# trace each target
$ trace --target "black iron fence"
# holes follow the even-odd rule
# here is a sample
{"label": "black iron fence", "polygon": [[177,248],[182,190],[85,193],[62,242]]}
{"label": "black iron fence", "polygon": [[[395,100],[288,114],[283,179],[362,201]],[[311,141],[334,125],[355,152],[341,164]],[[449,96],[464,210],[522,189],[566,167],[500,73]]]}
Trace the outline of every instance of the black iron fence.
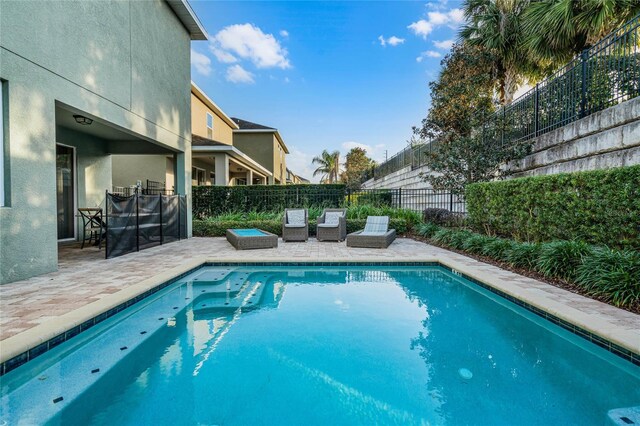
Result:
{"label": "black iron fence", "polygon": [[174,195],[174,189],[165,189],[165,183],[151,180],[146,180],[146,187],[137,186],[133,185],[131,186],[112,186],[112,190],[111,193],[117,195],[126,197],[131,196],[135,194],[146,195]]}
{"label": "black iron fence", "polygon": [[208,186],[193,187],[193,215],[197,218],[211,217],[230,212],[277,212],[289,208],[303,207],[336,208],[363,205],[409,209],[416,211],[422,211],[427,208],[438,208],[461,213],[465,212],[464,200],[448,191],[439,191],[431,189],[384,189],[350,190],[343,185],[291,185],[275,186],[238,186],[234,187]]}
{"label": "black iron fence", "polygon": [[135,193],[129,196],[124,196],[107,192],[106,197],[105,221],[106,225],[105,254],[106,258],[112,258],[136,251],[186,238],[187,234],[187,213],[185,196],[175,195],[149,195]]}
{"label": "black iron fence", "polygon": [[[595,45],[585,50],[570,62],[510,104],[500,109],[485,120],[482,129],[477,129],[479,136],[487,143],[514,144],[524,142],[625,101],[640,96],[640,14],[610,34]],[[429,150],[435,149],[437,141],[407,147],[374,169],[373,177],[378,179],[408,166],[415,168],[427,164]]]}

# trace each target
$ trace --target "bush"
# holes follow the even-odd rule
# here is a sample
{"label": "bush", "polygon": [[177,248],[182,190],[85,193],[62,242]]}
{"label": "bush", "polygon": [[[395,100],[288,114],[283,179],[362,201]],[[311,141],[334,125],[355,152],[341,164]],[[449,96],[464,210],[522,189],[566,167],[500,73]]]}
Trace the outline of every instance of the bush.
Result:
{"label": "bush", "polygon": [[452,212],[446,209],[434,208],[428,208],[423,211],[423,222],[431,222],[440,225],[453,227],[454,226],[461,226],[464,221],[464,216],[461,214]]}
{"label": "bush", "polygon": [[619,251],[606,248],[597,248],[584,257],[582,264],[578,266],[576,274],[576,282],[582,286],[589,294],[599,297],[618,306],[630,306],[640,304],[640,252],[629,250]]}
{"label": "bush", "polygon": [[556,240],[581,240],[593,244],[632,248],[640,248],[640,230],[638,222],[640,215],[640,165],[615,169],[522,178],[496,182],[475,183],[467,186],[465,198],[467,202],[468,223],[474,230],[507,237],[521,241],[542,242]]}
{"label": "bush", "polygon": [[381,207],[385,206],[390,207],[393,203],[393,195],[392,191],[386,190],[372,190],[374,191],[358,192],[357,191],[349,196],[352,205],[371,205]]}
{"label": "bush", "polygon": [[427,222],[429,223],[425,223],[418,225],[417,230],[416,229],[417,234],[426,238],[431,238],[437,231],[441,229],[439,226],[433,223]]}
{"label": "bush", "polygon": [[507,257],[507,253],[511,251],[514,247],[516,243],[511,240],[500,238],[490,238],[486,243],[482,251],[484,255],[492,258],[497,260],[506,261]]}
{"label": "bush", "polygon": [[515,243],[511,249],[506,252],[505,260],[510,264],[516,267],[528,269],[532,270],[536,268],[537,263],[541,247],[539,243],[528,243]]}
{"label": "bush", "polygon": [[468,252],[474,254],[483,254],[484,247],[488,245],[488,243],[495,238],[479,234],[473,234],[464,242],[463,249]]}
{"label": "bush", "polygon": [[542,244],[536,265],[537,270],[547,277],[556,277],[568,280],[574,280],[578,266],[582,263],[583,257],[591,253],[592,249],[588,244],[578,241],[553,241],[553,242]]}

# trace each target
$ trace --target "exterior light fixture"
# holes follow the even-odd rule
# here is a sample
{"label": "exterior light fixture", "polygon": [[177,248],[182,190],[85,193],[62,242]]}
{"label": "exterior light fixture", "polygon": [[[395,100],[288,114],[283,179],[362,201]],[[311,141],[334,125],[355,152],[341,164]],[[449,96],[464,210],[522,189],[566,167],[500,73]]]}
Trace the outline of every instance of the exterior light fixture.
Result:
{"label": "exterior light fixture", "polygon": [[77,123],[81,125],[91,125],[93,121],[93,120],[87,117],[80,115],[73,115],[74,118]]}

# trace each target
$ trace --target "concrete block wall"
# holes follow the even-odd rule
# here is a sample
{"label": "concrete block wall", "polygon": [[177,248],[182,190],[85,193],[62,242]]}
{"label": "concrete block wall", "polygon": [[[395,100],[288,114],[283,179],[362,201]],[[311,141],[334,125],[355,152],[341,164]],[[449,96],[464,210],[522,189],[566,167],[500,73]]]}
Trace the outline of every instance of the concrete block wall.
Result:
{"label": "concrete block wall", "polygon": [[[532,153],[520,161],[508,165],[515,172],[511,177],[520,177],[553,174],[602,169],[635,165],[640,164],[640,96],[589,116],[543,135],[533,141]],[[420,179],[420,173],[430,173],[429,168],[424,166],[413,169],[409,166],[376,180],[370,179],[363,184],[363,189],[392,189],[401,188],[406,189],[429,188],[429,185]]]}

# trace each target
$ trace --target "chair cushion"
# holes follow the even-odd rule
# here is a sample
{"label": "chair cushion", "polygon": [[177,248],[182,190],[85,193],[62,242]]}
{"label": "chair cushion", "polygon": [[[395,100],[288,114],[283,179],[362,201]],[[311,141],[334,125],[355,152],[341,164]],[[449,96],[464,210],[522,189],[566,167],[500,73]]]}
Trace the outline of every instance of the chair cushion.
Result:
{"label": "chair cushion", "polygon": [[304,228],[305,226],[304,222],[303,224],[284,224],[285,228]]}
{"label": "chair cushion", "polygon": [[290,210],[288,211],[287,212],[287,224],[292,225],[304,226],[306,224],[305,221],[305,211],[303,210]]}
{"label": "chair cushion", "polygon": [[338,223],[330,224],[324,223],[320,223],[316,225],[321,228],[336,228],[340,225]]}
{"label": "chair cushion", "polygon": [[365,233],[369,235],[374,234],[383,234],[388,231],[389,217],[387,216],[368,216],[363,233]]}
{"label": "chair cushion", "polygon": [[343,216],[342,212],[326,212],[325,217],[325,221],[324,223],[329,225],[333,225],[335,226],[339,224],[339,218]]}

